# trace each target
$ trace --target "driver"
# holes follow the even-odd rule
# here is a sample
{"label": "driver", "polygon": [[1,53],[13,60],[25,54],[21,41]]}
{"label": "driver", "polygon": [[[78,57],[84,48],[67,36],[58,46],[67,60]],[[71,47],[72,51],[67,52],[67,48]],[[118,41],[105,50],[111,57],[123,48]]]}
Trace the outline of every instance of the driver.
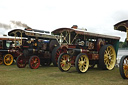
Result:
{"label": "driver", "polygon": [[77,29],[79,27],[77,25],[73,25],[71,28]]}

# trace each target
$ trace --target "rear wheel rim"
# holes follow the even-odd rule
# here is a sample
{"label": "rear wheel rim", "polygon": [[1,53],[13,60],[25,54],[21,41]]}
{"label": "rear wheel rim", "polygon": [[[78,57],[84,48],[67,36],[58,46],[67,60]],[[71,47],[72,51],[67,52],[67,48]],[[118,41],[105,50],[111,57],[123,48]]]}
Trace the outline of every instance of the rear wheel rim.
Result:
{"label": "rear wheel rim", "polygon": [[89,60],[87,56],[85,55],[81,55],[79,59],[78,60],[78,66],[80,71],[82,72],[86,72],[88,70],[89,64]]}
{"label": "rear wheel rim", "polygon": [[62,48],[63,49],[59,48],[56,52],[56,58],[55,58],[57,63],[58,59],[58,57],[59,57],[61,53],[66,53],[68,51],[66,49]]}
{"label": "rear wheel rim", "polygon": [[106,66],[107,69],[110,70],[114,68],[116,61],[116,54],[114,48],[112,46],[108,46],[105,51],[104,54],[104,62]]}
{"label": "rear wheel rim", "polygon": [[30,60],[30,68],[35,69],[37,69],[38,68],[40,64],[40,60],[39,57],[35,56],[33,56]]}
{"label": "rear wheel rim", "polygon": [[67,51],[67,49],[65,48],[60,48],[60,46],[59,46],[55,48],[52,53],[52,61],[55,67],[56,66],[58,65],[58,59],[61,53],[66,53]]}
{"label": "rear wheel rim", "polygon": [[13,63],[13,59],[14,60],[12,55],[10,54],[6,54],[4,57],[4,64],[7,65],[11,65]]}
{"label": "rear wheel rim", "polygon": [[56,52],[56,58],[55,56],[56,64],[59,56],[62,52],[63,51],[59,48]]}
{"label": "rear wheel rim", "polygon": [[70,69],[71,65],[70,60],[70,56],[68,54],[64,54],[64,56],[63,54],[60,60],[60,65],[62,69],[62,70],[67,71]]}
{"label": "rear wheel rim", "polygon": [[124,75],[125,73],[126,78],[128,78],[128,58],[127,56],[124,60],[123,65]]}

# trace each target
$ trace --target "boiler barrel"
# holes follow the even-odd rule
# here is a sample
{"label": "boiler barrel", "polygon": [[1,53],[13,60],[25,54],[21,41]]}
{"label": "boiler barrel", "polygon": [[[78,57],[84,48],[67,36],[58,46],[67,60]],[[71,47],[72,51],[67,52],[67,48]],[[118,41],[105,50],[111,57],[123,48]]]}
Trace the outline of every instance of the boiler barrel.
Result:
{"label": "boiler barrel", "polygon": [[36,32],[47,33],[51,33],[48,31],[41,30],[33,29],[32,29],[32,31]]}

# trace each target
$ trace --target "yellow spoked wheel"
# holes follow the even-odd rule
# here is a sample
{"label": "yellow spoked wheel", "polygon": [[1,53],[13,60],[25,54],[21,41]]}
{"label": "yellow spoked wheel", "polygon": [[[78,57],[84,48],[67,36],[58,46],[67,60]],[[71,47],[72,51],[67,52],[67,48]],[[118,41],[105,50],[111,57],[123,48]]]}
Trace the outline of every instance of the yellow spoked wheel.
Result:
{"label": "yellow spoked wheel", "polygon": [[99,56],[99,67],[102,69],[112,70],[114,68],[116,61],[116,53],[114,47],[111,45],[105,45],[100,49]]}
{"label": "yellow spoked wheel", "polygon": [[4,64],[3,63],[3,59],[1,55],[0,57],[0,65]]}
{"label": "yellow spoked wheel", "polygon": [[13,56],[10,54],[5,54],[4,57],[4,64],[8,66],[12,64],[14,60]]}
{"label": "yellow spoked wheel", "polygon": [[71,59],[70,61],[70,55],[66,53],[63,53],[59,56],[58,61],[58,67],[62,72],[66,72],[66,71],[70,70],[71,66],[71,61],[70,63]]}
{"label": "yellow spoked wheel", "polygon": [[123,56],[120,61],[119,68],[120,73],[122,77],[122,78],[127,79],[128,79],[128,54],[127,56]]}
{"label": "yellow spoked wheel", "polygon": [[87,72],[87,71],[89,67],[89,61],[88,57],[85,53],[81,53],[76,57],[75,64],[76,69],[79,73],[83,73]]}

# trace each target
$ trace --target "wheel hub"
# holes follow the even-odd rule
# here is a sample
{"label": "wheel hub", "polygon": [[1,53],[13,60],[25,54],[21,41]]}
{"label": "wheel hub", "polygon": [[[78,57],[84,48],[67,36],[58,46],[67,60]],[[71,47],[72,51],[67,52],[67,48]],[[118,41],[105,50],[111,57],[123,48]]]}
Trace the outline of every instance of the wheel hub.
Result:
{"label": "wheel hub", "polygon": [[64,60],[62,61],[64,65],[66,64],[66,60]]}
{"label": "wheel hub", "polygon": [[7,58],[7,61],[10,61],[10,58]]}
{"label": "wheel hub", "polygon": [[107,58],[111,60],[113,58],[110,56]]}
{"label": "wheel hub", "polygon": [[82,61],[81,60],[80,65],[84,65],[84,63],[86,62]]}
{"label": "wheel hub", "polygon": [[20,63],[23,63],[23,60],[20,60]]}
{"label": "wheel hub", "polygon": [[33,62],[36,63],[36,61]]}

